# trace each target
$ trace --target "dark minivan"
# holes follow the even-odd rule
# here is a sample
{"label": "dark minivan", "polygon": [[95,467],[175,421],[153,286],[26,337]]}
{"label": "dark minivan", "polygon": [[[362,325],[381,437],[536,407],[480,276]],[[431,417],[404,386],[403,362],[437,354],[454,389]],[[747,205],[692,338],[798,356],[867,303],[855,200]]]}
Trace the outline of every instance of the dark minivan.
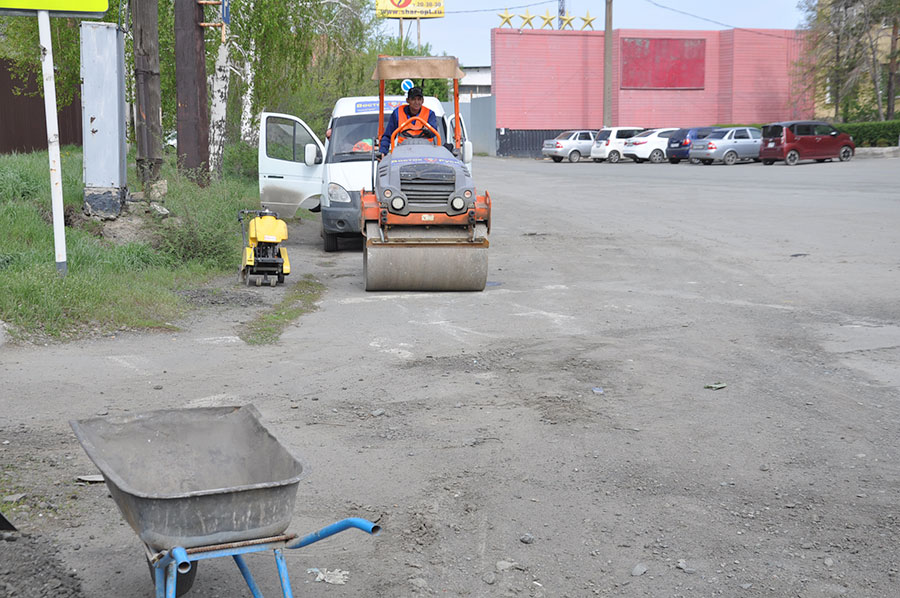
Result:
{"label": "dark minivan", "polygon": [[703,139],[713,131],[716,127],[694,127],[680,129],[671,136],[667,145],[666,156],[671,164],[677,164],[682,160],[689,160],[689,152],[695,140]]}
{"label": "dark minivan", "polygon": [[830,124],[820,121],[787,121],[767,125],[762,128],[762,142],[759,157],[765,165],[770,165],[779,160],[783,160],[786,165],[795,165],[799,160],[812,159],[821,162],[836,158],[843,162],[851,159],[855,152],[855,144],[851,136],[836,129]]}

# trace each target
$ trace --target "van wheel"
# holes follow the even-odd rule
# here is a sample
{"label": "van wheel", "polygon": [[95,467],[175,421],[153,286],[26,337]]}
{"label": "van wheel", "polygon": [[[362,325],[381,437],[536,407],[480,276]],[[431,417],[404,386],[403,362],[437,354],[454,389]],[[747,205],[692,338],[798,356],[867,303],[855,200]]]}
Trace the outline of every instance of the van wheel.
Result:
{"label": "van wheel", "polygon": [[338,236],[335,234],[324,232],[322,233],[323,240],[323,245],[324,251],[329,252],[333,252],[338,250]]}
{"label": "van wheel", "polygon": [[736,152],[732,151],[727,151],[723,158],[723,163],[730,166],[735,164],[737,160],[737,156]]}
{"label": "van wheel", "polygon": [[618,151],[614,150],[610,152],[609,153],[607,157],[607,162],[612,163],[617,163],[620,161],[621,157],[620,153]]}
{"label": "van wheel", "polygon": [[789,166],[796,165],[799,161],[799,153],[795,150],[790,150],[787,154],[785,158],[785,164]]}
{"label": "van wheel", "polygon": [[670,158],[669,161],[670,164],[678,164],[680,161],[680,159],[674,158]]}
{"label": "van wheel", "polygon": [[574,150],[569,154],[568,158],[569,162],[574,163],[576,163],[580,161],[581,155],[579,151],[575,150]]}
{"label": "van wheel", "polygon": [[843,162],[849,161],[853,157],[853,152],[850,146],[842,146],[839,153],[839,160]]}

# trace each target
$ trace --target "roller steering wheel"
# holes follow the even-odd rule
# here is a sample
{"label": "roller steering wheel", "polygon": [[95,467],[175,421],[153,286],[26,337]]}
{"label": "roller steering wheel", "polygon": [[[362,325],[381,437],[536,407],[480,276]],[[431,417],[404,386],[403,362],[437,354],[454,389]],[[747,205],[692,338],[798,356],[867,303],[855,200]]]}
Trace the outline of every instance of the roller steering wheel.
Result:
{"label": "roller steering wheel", "polygon": [[396,138],[402,133],[407,133],[412,129],[412,125],[416,122],[422,123],[424,129],[432,133],[433,137],[430,139],[435,146],[442,146],[440,134],[432,126],[428,124],[427,120],[419,116],[415,116],[409,118],[397,128],[391,136],[390,143],[391,152],[397,145]]}

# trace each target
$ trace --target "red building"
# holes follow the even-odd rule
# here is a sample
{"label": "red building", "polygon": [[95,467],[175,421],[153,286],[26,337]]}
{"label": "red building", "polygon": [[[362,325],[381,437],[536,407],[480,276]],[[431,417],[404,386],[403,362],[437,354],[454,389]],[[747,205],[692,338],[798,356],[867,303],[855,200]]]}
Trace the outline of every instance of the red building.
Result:
{"label": "red building", "polygon": [[[737,123],[750,124],[813,117],[813,92],[799,78],[797,63],[801,57],[802,33],[794,30],[737,29],[718,31],[622,30],[613,31],[612,126],[679,127]],[[496,123],[500,155],[539,155],[540,141],[559,131],[574,128],[599,129],[603,123],[604,32],[598,31],[493,29],[491,33],[492,49],[492,93],[496,102]]]}

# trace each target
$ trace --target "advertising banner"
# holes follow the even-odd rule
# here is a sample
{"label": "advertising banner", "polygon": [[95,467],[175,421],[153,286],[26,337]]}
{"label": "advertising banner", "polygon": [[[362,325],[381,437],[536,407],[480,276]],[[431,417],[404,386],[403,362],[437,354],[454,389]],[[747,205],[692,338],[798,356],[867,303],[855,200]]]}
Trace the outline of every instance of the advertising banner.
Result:
{"label": "advertising banner", "polygon": [[401,18],[405,19],[426,18],[440,18],[445,16],[444,11],[444,0],[376,0],[376,16],[382,18]]}

